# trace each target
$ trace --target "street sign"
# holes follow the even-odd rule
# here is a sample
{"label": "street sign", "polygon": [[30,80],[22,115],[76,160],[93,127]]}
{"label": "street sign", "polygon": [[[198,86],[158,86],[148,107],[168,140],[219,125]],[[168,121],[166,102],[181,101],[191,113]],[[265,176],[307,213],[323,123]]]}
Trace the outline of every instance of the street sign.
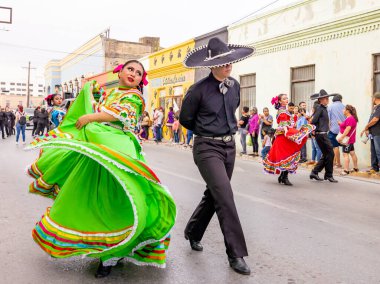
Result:
{"label": "street sign", "polygon": [[8,7],[0,7],[0,23],[11,24],[12,24],[12,8]]}

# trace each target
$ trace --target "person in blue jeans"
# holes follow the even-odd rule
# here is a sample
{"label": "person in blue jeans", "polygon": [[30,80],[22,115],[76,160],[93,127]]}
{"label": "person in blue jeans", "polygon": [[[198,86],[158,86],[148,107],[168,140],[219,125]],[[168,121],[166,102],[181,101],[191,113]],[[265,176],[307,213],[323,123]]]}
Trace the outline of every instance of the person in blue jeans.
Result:
{"label": "person in blue jeans", "polygon": [[191,146],[190,143],[193,137],[193,131],[189,130],[187,130],[187,135],[186,144],[187,146]]}
{"label": "person in blue jeans", "polygon": [[264,134],[264,138],[262,142],[262,152],[261,150],[262,159],[264,160],[269,152],[272,145],[272,140],[274,133],[274,129],[270,128],[271,129],[263,129],[262,132],[263,136]]}
{"label": "person in blue jeans", "polygon": [[25,137],[26,123],[26,119],[25,114],[23,110],[23,106],[19,106],[18,109],[18,111],[16,113],[16,143],[18,146],[20,133],[21,131],[22,135],[23,144],[25,144]]}
{"label": "person in blue jeans", "polygon": [[371,170],[368,171],[373,172],[379,173],[380,163],[380,92],[376,92],[373,97],[373,101],[374,107],[368,123],[363,130],[360,135],[361,137],[364,133],[370,138],[371,144]]}

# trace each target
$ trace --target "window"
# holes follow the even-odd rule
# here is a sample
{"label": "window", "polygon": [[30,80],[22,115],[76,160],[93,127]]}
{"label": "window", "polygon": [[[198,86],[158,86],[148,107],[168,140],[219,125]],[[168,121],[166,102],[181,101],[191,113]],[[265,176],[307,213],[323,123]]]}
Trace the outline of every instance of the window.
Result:
{"label": "window", "polygon": [[373,57],[374,74],[373,77],[373,89],[374,93],[380,91],[380,54],[374,54]]}
{"label": "window", "polygon": [[244,75],[240,76],[240,111],[239,115],[241,114],[242,110],[243,107],[246,106],[250,108],[256,105],[256,74],[246,74],[248,75]]}
{"label": "window", "polygon": [[43,87],[43,85],[42,84],[38,84],[38,87]]}
{"label": "window", "polygon": [[5,82],[1,82],[1,85],[5,85],[6,83]]}
{"label": "window", "polygon": [[19,88],[17,88],[16,91],[21,91],[21,89]]}
{"label": "window", "polygon": [[10,88],[10,91],[15,91],[15,88]]}
{"label": "window", "polygon": [[306,66],[291,68],[291,100],[296,106],[302,101],[306,102],[308,108],[312,108],[313,102],[310,97],[315,91],[315,64]]}
{"label": "window", "polygon": [[12,82],[11,81],[10,85],[13,86],[16,84]]}
{"label": "window", "polygon": [[24,83],[22,83],[22,86],[26,86],[26,84]]}
{"label": "window", "polygon": [[181,109],[183,97],[183,86],[175,86],[177,87],[173,87],[173,96],[174,94],[173,102],[172,107],[173,105],[173,110],[175,113]]}
{"label": "window", "polygon": [[166,93],[165,89],[163,89],[159,91],[159,106],[163,107],[165,110],[165,99]]}
{"label": "window", "polygon": [[29,86],[33,86],[33,84],[29,84]]}
{"label": "window", "polygon": [[43,90],[38,90],[38,92],[43,92]]}
{"label": "window", "polygon": [[17,83],[17,86],[21,86],[21,83]]}

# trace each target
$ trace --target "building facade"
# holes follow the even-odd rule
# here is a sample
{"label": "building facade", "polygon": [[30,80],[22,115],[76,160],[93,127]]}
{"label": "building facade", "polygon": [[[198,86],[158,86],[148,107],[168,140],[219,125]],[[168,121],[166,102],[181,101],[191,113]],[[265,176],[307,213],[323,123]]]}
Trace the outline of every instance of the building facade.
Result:
{"label": "building facade", "polygon": [[[312,103],[309,96],[323,88],[329,93],[340,93],[343,97],[343,103],[355,106],[359,115],[358,134],[368,121],[372,106],[372,96],[375,90],[380,90],[380,2],[368,0],[335,0],[331,1],[317,0],[307,0],[298,2],[281,9],[241,21],[229,27],[228,32],[229,42],[254,46],[256,50],[255,55],[233,66],[233,76],[241,81],[241,105],[257,106],[261,113],[263,107],[270,107],[272,114],[276,111],[270,105],[271,98],[281,93],[289,94],[290,100],[297,104],[301,101],[306,101],[310,110]],[[370,159],[369,146],[357,141],[355,147],[358,154],[361,166],[368,166]]]}
{"label": "building facade", "polygon": [[[170,107],[173,107],[174,112],[178,113],[182,105],[182,100],[188,89],[194,82],[195,70],[185,68],[182,63],[184,58],[189,51],[194,48],[195,44],[194,40],[192,39],[177,45],[163,49],[149,56],[149,83],[148,87],[149,97],[149,101],[147,106],[147,110],[152,118],[154,108],[164,107],[165,119],[166,122],[168,112]],[[168,130],[165,125],[163,128],[163,137],[168,140],[169,137]]]}
{"label": "building facade", "polygon": [[[23,82],[15,81],[0,81],[0,107],[9,107],[15,109],[19,105],[23,105],[21,106],[27,107],[27,96],[28,92],[27,87],[27,83]],[[29,106],[34,107],[42,104],[44,97],[44,91],[45,87],[43,83],[37,81],[39,80],[35,80],[29,84]]]}
{"label": "building facade", "polygon": [[75,97],[79,92],[85,79],[101,73],[107,73],[107,70],[111,70],[116,66],[123,63],[128,60],[133,59],[137,59],[145,56],[160,49],[160,39],[155,37],[144,37],[139,39],[139,42],[133,42],[121,41],[109,38],[109,29],[93,38],[61,60],[53,60],[48,63],[45,68],[45,79],[47,88],[50,92],[59,91],[66,97]]}

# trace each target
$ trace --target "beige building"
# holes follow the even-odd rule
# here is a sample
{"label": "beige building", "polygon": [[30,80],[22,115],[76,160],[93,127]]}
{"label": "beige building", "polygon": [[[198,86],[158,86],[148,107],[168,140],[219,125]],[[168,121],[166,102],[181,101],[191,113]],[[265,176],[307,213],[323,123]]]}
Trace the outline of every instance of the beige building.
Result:
{"label": "beige building", "polygon": [[[355,105],[359,116],[358,134],[362,129],[368,120],[371,110],[371,98],[375,90],[380,90],[380,1],[368,0],[309,0],[297,2],[284,8],[246,19],[229,27],[229,42],[233,43],[250,45],[256,47],[256,54],[250,58],[235,65],[232,74],[235,78],[240,78],[242,96],[241,105],[257,106],[261,113],[263,107],[270,107],[271,113],[275,115],[275,111],[270,104],[271,98],[280,93],[288,93],[292,102],[306,101],[310,109],[312,103],[308,97],[323,88],[330,93],[340,93],[343,97],[343,103]],[[370,152],[369,146],[357,141],[355,147],[359,158],[360,166],[369,166]]]}

